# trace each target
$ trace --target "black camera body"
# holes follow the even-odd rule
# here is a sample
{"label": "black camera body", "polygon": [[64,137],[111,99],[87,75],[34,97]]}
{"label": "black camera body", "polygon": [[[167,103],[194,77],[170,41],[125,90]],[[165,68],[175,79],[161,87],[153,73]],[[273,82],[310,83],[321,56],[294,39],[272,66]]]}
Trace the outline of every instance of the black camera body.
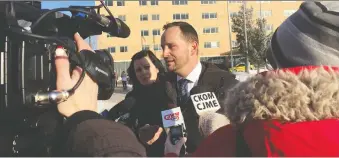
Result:
{"label": "black camera body", "polygon": [[[93,35],[99,35],[103,32],[107,32],[114,36],[126,38],[129,34],[129,28],[127,33],[115,32],[115,30],[122,31],[118,26],[128,26],[113,17],[104,17],[95,12],[95,10],[101,8],[97,6],[83,7],[68,7],[73,15],[69,16],[57,11],[49,10],[42,10],[41,8],[33,6],[32,3],[13,1],[2,1],[0,4],[0,126],[1,128],[0,135],[6,135],[6,142],[0,136],[0,145],[4,147],[3,143],[8,143],[8,148],[4,148],[0,149],[0,155],[5,156],[52,156],[50,152],[57,135],[57,130],[63,124],[64,118],[57,111],[57,102],[53,102],[51,92],[56,89],[56,77],[54,61],[54,54],[57,47],[62,45],[67,51],[71,65],[71,70],[76,66],[80,66],[88,75],[98,84],[99,89],[98,100],[106,100],[110,98],[114,91],[115,86],[114,69],[114,60],[108,51],[104,50],[97,50],[94,52],[84,50],[78,54],[73,38],[74,33],[78,32],[84,39]],[[43,101],[37,101],[37,96],[44,99]],[[74,86],[72,90],[66,91],[70,93],[78,87]],[[60,11],[67,11],[67,7],[59,10]],[[82,79],[77,82],[81,84]]]}
{"label": "black camera body", "polygon": [[[2,37],[4,45],[3,55],[7,57],[3,69],[7,70],[7,76],[1,76],[7,79],[6,85],[10,87],[15,86],[11,90],[7,88],[7,95],[5,95],[7,102],[7,106],[22,104],[30,106],[43,106],[34,99],[37,92],[42,91],[50,91],[55,89],[55,81],[54,54],[56,47],[60,45],[64,46],[69,53],[71,65],[71,69],[77,66],[81,66],[82,59],[86,70],[90,69],[99,70],[106,70],[106,76],[97,76],[90,74],[91,78],[99,84],[99,100],[105,100],[109,99],[113,92],[115,87],[114,80],[114,62],[112,56],[107,51],[97,50],[95,54],[88,53],[77,55],[76,52],[71,53],[71,51],[77,51],[73,38],[74,33],[79,32],[83,38],[93,35],[99,35],[105,30],[94,17],[100,16],[89,16],[82,13],[73,12],[71,17],[65,14],[58,12],[46,16],[46,19],[39,21],[39,24],[32,28],[31,32],[38,35],[52,37],[58,41],[48,39],[38,38],[21,33],[23,28],[32,23],[44,13],[48,12],[48,10],[42,10],[26,4],[22,2],[0,2],[1,12],[4,19],[4,36]],[[94,8],[85,8],[82,10],[96,15]],[[12,99],[11,94],[16,99],[15,103],[10,103]],[[81,7],[69,7],[72,9],[78,9]],[[18,27],[13,26],[18,25]]]}

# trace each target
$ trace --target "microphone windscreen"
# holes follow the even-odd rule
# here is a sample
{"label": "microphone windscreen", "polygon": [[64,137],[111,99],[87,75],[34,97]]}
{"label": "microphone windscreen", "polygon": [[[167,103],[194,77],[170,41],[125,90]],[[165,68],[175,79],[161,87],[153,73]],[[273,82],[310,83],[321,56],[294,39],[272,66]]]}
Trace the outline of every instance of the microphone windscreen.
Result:
{"label": "microphone windscreen", "polygon": [[212,112],[208,112],[201,114],[199,120],[199,128],[204,137],[206,137],[211,134],[216,130],[220,128],[221,127],[228,125],[230,123],[228,118],[224,115],[218,113]]}
{"label": "microphone windscreen", "polygon": [[129,37],[130,33],[130,28],[120,19],[117,18],[115,19],[118,26],[117,25],[118,29],[117,27],[118,30],[116,36],[116,37],[125,38]]}
{"label": "microphone windscreen", "polygon": [[112,108],[110,109],[108,114],[108,118],[115,120],[117,118],[118,118],[124,114],[128,112],[134,107],[136,103],[136,99],[133,97],[130,97],[126,98],[117,104]]}
{"label": "microphone windscreen", "polygon": [[129,98],[125,98],[122,102],[122,107],[121,105],[122,109],[129,111],[132,107],[133,108],[136,103],[136,99],[133,97],[127,97]]}

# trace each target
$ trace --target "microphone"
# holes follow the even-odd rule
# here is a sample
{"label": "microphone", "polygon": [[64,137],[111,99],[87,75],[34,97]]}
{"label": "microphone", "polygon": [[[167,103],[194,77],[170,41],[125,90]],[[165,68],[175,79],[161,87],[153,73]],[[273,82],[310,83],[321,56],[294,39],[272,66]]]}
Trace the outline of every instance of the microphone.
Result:
{"label": "microphone", "polygon": [[99,20],[98,23],[104,28],[103,31],[108,33],[113,36],[121,38],[125,38],[129,37],[130,33],[130,29],[122,20],[117,18],[113,18],[110,16],[97,15],[99,16]]}
{"label": "microphone", "polygon": [[165,92],[168,99],[168,107],[169,109],[177,107],[177,94],[175,89],[172,84],[168,81],[165,84]]}
{"label": "microphone", "polygon": [[217,112],[221,107],[215,94],[213,88],[206,86],[200,85],[202,86],[198,86],[194,87],[191,91],[191,95],[190,96],[193,104],[196,111],[199,116],[207,112]]}
{"label": "microphone", "polygon": [[186,127],[185,124],[181,109],[180,107],[175,107],[177,108],[174,108],[167,110],[161,112],[162,116],[162,121],[164,129],[165,128],[169,128],[169,133],[171,142],[174,146],[182,137],[187,137]]}
{"label": "microphone", "polygon": [[228,118],[224,115],[218,113],[212,112],[206,112],[208,113],[203,113],[199,118],[199,128],[204,137],[206,137],[208,136],[221,127],[222,127],[229,124],[230,122]]}
{"label": "microphone", "polygon": [[126,114],[127,113],[129,113],[132,108],[136,105],[136,99],[133,97],[130,97],[126,98],[122,101],[120,102],[112,108],[109,110],[108,115],[107,115],[109,119],[115,120],[120,117]]}

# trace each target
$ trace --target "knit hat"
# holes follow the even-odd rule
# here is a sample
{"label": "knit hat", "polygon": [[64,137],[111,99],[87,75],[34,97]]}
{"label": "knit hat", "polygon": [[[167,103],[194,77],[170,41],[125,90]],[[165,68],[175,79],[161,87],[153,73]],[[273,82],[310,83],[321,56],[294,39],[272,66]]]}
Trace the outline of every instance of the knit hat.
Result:
{"label": "knit hat", "polygon": [[84,110],[76,113],[69,117],[66,122],[58,132],[59,135],[55,141],[52,150],[52,156],[59,157],[86,157],[104,157],[108,156],[113,157],[146,157],[146,151],[144,147],[138,140],[132,130],[122,124],[106,119],[97,113],[92,111]]}
{"label": "knit hat", "polygon": [[266,54],[267,59],[273,68],[286,68],[290,67],[314,65],[339,66],[339,1],[325,1],[323,2],[303,2],[298,10],[283,22],[275,32],[271,41],[270,47]]}

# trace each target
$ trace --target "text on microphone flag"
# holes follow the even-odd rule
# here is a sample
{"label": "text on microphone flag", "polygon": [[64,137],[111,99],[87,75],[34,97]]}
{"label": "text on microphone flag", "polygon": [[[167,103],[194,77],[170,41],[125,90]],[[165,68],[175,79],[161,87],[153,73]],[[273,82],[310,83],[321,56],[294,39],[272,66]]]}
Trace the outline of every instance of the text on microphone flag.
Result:
{"label": "text on microphone flag", "polygon": [[213,92],[203,92],[205,93],[201,93],[195,94],[190,96],[197,113],[200,115],[201,114],[207,112],[215,112],[219,110],[221,108],[216,96]]}
{"label": "text on microphone flag", "polygon": [[165,116],[164,117],[165,120],[170,120],[175,121],[179,120],[179,114],[181,113],[177,112],[175,113],[169,114]]}
{"label": "text on microphone flag", "polygon": [[178,125],[184,124],[184,121],[182,113],[180,107],[175,107],[177,108],[174,108],[167,110],[161,112],[162,116],[162,120],[164,128],[166,128]]}

